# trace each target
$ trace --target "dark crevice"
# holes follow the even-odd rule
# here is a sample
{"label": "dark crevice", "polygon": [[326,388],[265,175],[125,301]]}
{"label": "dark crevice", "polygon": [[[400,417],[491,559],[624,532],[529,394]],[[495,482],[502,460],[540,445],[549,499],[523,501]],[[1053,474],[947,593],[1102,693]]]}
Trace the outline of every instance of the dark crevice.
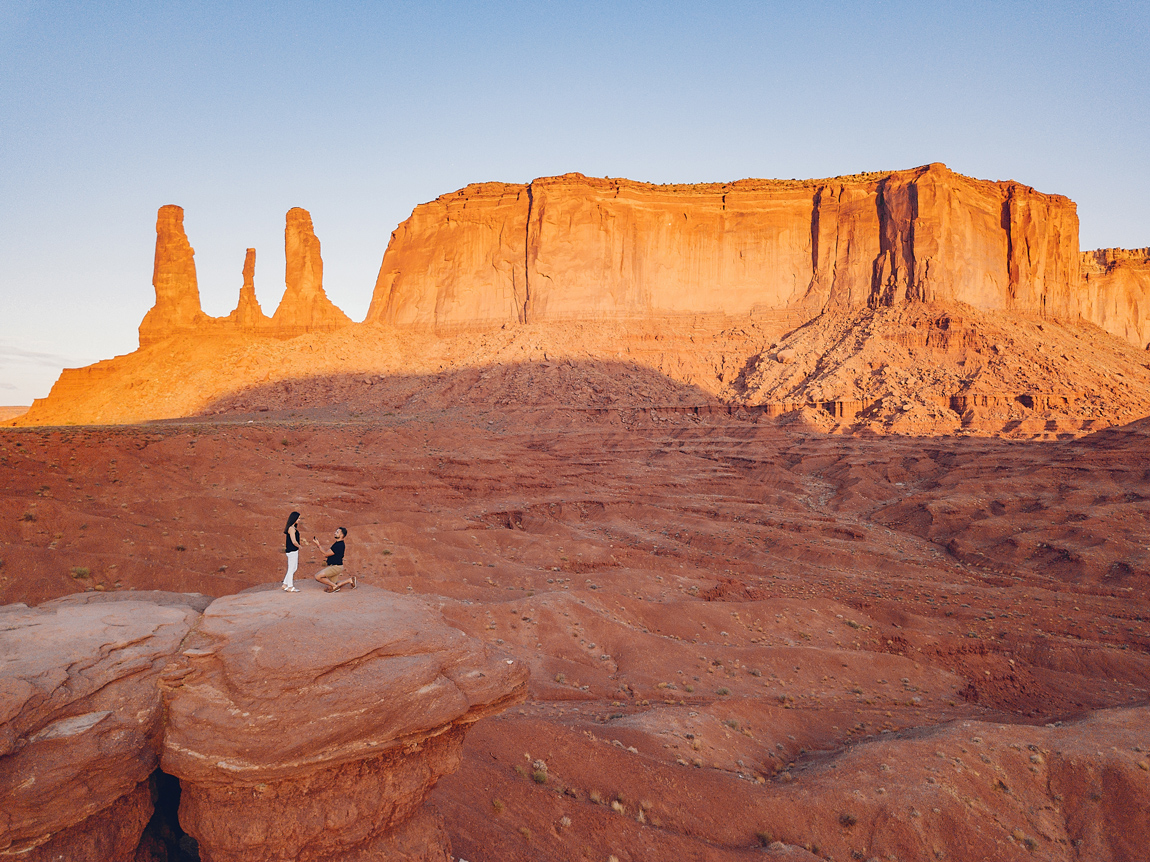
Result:
{"label": "dark crevice", "polygon": [[153,815],[143,833],[136,856],[137,862],[198,862],[200,858],[197,842],[181,828],[178,817],[181,793],[180,783],[176,777],[156,769],[150,778],[154,808]]}

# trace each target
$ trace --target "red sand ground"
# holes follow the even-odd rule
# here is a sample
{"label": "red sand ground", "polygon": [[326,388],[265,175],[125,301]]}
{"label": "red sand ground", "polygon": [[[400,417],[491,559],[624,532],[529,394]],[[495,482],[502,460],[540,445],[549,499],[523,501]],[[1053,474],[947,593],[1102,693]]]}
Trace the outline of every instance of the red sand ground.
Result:
{"label": "red sand ground", "polygon": [[[4,429],[0,438],[0,602],[34,602],[85,589],[163,588],[220,595],[282,578],[281,528],[290,509],[303,511],[307,536],[349,527],[348,571],[387,589],[435,597],[455,625],[530,661],[533,678],[529,703],[472,730],[461,769],[435,789],[458,856],[466,860],[748,859],[776,840],[839,860],[1139,858],[1150,837],[1144,809],[1129,811],[1122,800],[1147,798],[1149,734],[1138,713],[1094,711],[1146,703],[1150,682],[1150,419],[1074,439],[1026,441],[971,437],[847,437],[792,423],[651,411],[549,411],[442,407],[362,419],[324,408],[107,428]],[[1082,734],[1098,752],[1057,754]],[[321,565],[315,551],[302,554],[300,578]],[[776,846],[769,856],[813,858]]]}

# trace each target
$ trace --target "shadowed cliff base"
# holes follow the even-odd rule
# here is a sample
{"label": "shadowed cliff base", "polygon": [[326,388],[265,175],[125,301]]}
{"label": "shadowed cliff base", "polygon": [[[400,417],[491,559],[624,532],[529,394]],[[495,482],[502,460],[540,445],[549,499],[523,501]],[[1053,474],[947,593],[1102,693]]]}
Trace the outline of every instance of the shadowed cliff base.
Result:
{"label": "shadowed cliff base", "polygon": [[483,416],[484,421],[522,410],[559,417],[569,410],[590,418],[639,415],[704,418],[716,411],[775,421],[800,421],[823,431],[919,434],[998,434],[1023,438],[1080,434],[1150,414],[1150,369],[1147,354],[1090,325],[984,312],[956,304],[916,304],[905,308],[867,309],[850,314],[824,314],[793,329],[755,317],[699,325],[692,318],[523,325],[500,330],[439,336],[365,324],[283,340],[239,337],[174,337],[133,354],[64,373],[49,397],[12,425],[125,422],[204,415],[251,413],[381,416],[389,412],[452,411]]}

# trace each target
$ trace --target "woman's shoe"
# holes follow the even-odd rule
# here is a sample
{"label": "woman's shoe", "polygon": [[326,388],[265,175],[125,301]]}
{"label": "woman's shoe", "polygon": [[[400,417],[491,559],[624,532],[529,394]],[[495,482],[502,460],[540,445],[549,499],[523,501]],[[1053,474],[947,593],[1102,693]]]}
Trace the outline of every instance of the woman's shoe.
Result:
{"label": "woman's shoe", "polygon": [[357,587],[357,578],[356,576],[352,576],[351,583],[351,585],[353,589]]}
{"label": "woman's shoe", "polygon": [[290,592],[295,592],[297,593],[301,591],[297,588],[294,587],[294,586],[289,588],[285,588],[285,591]]}

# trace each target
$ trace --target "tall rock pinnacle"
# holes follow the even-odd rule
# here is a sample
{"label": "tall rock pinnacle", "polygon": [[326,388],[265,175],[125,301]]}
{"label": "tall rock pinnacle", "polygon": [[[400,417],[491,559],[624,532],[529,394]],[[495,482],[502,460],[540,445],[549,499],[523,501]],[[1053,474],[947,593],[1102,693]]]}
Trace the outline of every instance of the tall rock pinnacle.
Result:
{"label": "tall rock pinnacle", "polygon": [[180,330],[193,328],[206,318],[201,309],[194,259],[194,250],[187,239],[183,225],[183,209],[175,205],[165,205],[159,209],[157,217],[153,284],[156,296],[156,304],[146,315],[139,328],[140,347],[158,342]]}
{"label": "tall rock pinnacle", "polygon": [[315,235],[310,215],[306,210],[297,207],[289,210],[286,216],[285,239],[286,271],[285,275],[286,289],[279,306],[272,317],[272,327],[276,334],[297,334],[310,331],[328,331],[348,325],[352,321],[329,300],[322,286],[323,268],[319,240]]}
{"label": "tall rock pinnacle", "polygon": [[269,320],[263,312],[256,297],[254,285],[254,275],[256,251],[254,248],[247,248],[243,269],[243,284],[240,290],[238,303],[236,309],[226,318],[242,330],[248,331],[257,329],[268,325]]}

